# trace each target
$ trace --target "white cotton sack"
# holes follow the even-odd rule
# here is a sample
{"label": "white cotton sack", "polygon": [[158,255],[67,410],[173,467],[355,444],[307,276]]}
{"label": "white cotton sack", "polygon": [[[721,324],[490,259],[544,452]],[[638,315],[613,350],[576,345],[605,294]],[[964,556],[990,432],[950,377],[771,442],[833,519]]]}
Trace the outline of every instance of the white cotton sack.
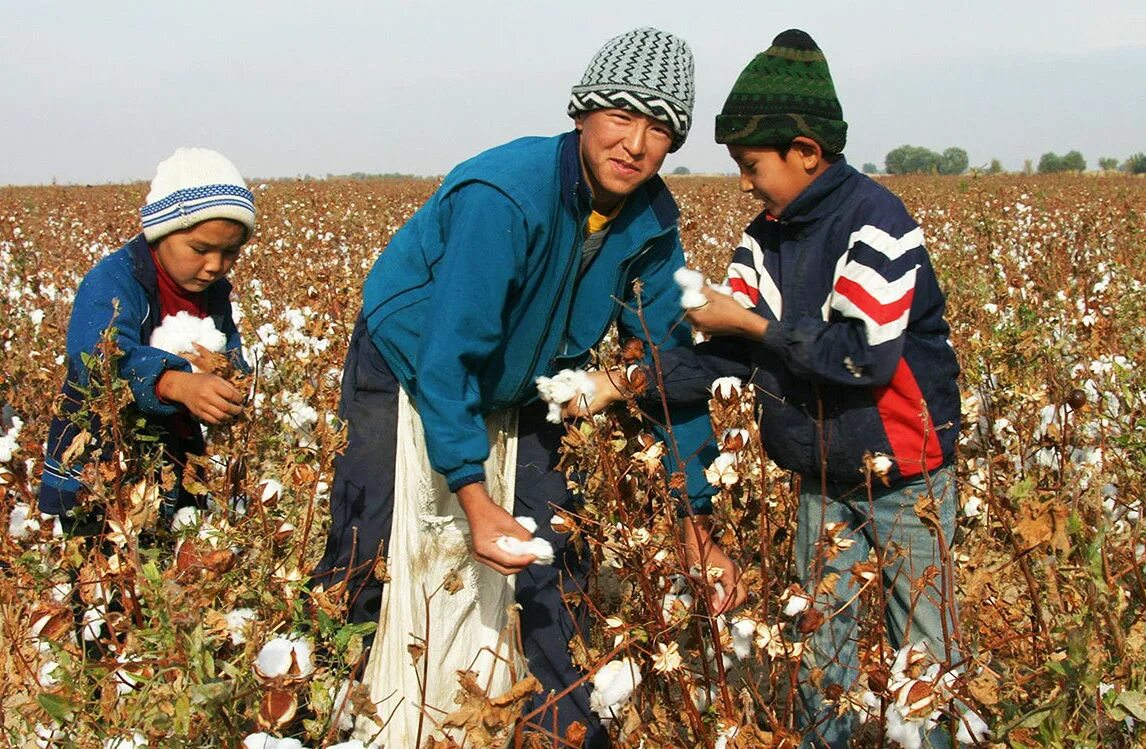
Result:
{"label": "white cotton sack", "polygon": [[198,318],[184,311],[180,311],[175,315],[168,315],[153,332],[149,342],[150,346],[178,355],[194,353],[196,343],[213,352],[222,352],[226,344],[226,336],[216,328],[211,317]]}
{"label": "white cotton sack", "polygon": [[[555,553],[551,543],[547,539],[535,537],[528,540],[522,540],[514,537],[503,535],[498,538],[496,542],[499,548],[509,553],[517,555],[532,555],[536,557],[535,563],[548,565],[554,563]],[[533,518],[527,517],[516,517],[515,520],[530,533],[536,532],[537,524]]]}
{"label": "white cotton sack", "polygon": [[562,418],[561,414],[562,406],[575,398],[583,396],[590,401],[595,396],[596,388],[586,371],[580,370],[564,369],[552,377],[538,377],[536,383],[539,395],[549,406],[547,420],[551,423],[561,423]]}

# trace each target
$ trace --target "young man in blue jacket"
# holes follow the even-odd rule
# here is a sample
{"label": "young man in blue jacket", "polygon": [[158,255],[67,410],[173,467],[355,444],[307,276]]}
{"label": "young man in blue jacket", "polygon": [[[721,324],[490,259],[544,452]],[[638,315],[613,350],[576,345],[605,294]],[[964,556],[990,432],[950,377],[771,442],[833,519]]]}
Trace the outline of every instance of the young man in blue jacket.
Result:
{"label": "young man in blue jacket", "polygon": [[[848,165],[843,155],[847,129],[823,53],[805,31],[784,31],[742,71],[716,121],[716,141],[726,145],[740,172],[740,188],[760,201],[765,209],[747,228],[727,270],[731,296],[705,289],[706,303],[687,315],[693,327],[715,338],[692,349],[673,349],[660,357],[665,394],[670,403],[706,402],[714,378],[736,375],[756,385],[761,435],[768,457],[802,477],[796,544],[797,575],[825,621],[808,638],[801,692],[806,710],[806,746],[845,747],[855,724],[833,701],[860,676],[856,565],[867,565],[870,553],[882,554],[888,640],[896,648],[923,642],[935,663],[957,663],[951,557],[957,502],[954,462],[960,415],[957,363],[944,316],[945,303],[918,226],[896,195]],[[621,397],[608,377],[601,374],[593,411]]]}
{"label": "young man in blue jacket", "polygon": [[[684,264],[674,200],[657,173],[668,153],[682,146],[691,123],[694,92],[692,55],[683,39],[646,27],[613,38],[600,50],[573,91],[568,110],[576,129],[558,137],[524,137],[483,153],[459,165],[394,238],[376,262],[363,287],[363,309],[352,338],[343,381],[342,415],[349,423],[349,446],[336,465],[327,550],[314,579],[324,585],[347,579],[352,621],[375,621],[383,587],[370,572],[381,545],[388,555],[394,503],[395,424],[399,388],[417,405],[431,468],[445,478],[468,520],[473,556],[504,575],[515,574],[525,656],[545,691],[534,698],[534,707],[584,676],[570,661],[567,645],[577,628],[562,600],[562,590],[577,590],[585,580],[588,562],[549,527],[554,508],[575,506],[562,475],[554,470],[563,426],[547,423],[534,380],[582,364],[615,322],[623,337],[636,336],[664,348],[688,344],[672,274]],[[516,487],[512,514],[490,500],[483,463],[491,452],[485,417],[506,409],[518,409]],[[589,728],[586,746],[605,746],[605,733],[589,709],[588,688],[583,685],[566,693],[537,723],[563,730],[575,720]],[[530,537],[513,518],[525,514],[538,521],[537,535],[554,543],[557,561],[552,567],[530,564],[534,557],[508,553],[498,543],[499,536]],[[702,522],[686,518],[687,536],[725,570],[726,605],[738,603],[743,593],[734,564],[713,545]],[[674,415],[673,430],[683,456],[695,456],[711,435],[706,413],[698,409]],[[709,511],[709,492],[698,466],[689,471],[689,498],[696,513]],[[389,575],[401,574],[405,560],[390,558]],[[639,279],[641,320],[633,283]]]}

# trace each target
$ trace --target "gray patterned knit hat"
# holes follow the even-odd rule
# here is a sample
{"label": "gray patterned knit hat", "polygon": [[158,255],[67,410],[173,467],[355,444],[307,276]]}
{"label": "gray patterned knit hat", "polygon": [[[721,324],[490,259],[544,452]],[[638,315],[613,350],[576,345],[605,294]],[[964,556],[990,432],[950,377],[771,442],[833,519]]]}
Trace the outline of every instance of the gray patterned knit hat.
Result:
{"label": "gray patterned knit hat", "polygon": [[570,116],[601,109],[618,108],[646,115],[669,125],[675,134],[671,151],[677,151],[686,139],[691,123],[695,95],[693,58],[688,43],[669,33],[647,27],[633,30],[610,39],[594,56],[578,85],[574,86],[567,111]]}

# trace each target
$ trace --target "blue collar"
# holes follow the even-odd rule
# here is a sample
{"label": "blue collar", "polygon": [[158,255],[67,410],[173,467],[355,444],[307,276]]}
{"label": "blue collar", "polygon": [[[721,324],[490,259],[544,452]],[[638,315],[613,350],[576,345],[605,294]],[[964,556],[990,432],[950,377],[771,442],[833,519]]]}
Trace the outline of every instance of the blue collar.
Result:
{"label": "blue collar", "polygon": [[842,156],[809,185],[788,205],[779,218],[781,223],[803,223],[816,220],[833,211],[848,191],[839,191],[840,187],[851,181],[857,174],[855,170],[847,164],[846,159]]}

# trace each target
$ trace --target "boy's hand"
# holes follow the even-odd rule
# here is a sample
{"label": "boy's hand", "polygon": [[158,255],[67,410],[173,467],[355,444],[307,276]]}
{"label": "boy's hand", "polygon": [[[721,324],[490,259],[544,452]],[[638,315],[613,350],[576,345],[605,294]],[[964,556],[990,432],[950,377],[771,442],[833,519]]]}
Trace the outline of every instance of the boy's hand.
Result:
{"label": "boy's hand", "polygon": [[[725,613],[741,605],[747,600],[747,591],[738,565],[727,556],[711,536],[708,529],[709,521],[706,516],[683,517],[681,531],[681,541],[684,546],[687,568],[699,567],[707,582],[710,609],[715,614]],[[706,568],[718,571],[720,575],[714,579],[706,574]],[[716,583],[720,584],[722,591],[716,589]]]}
{"label": "boy's hand", "polygon": [[507,552],[497,545],[497,539],[502,536],[509,536],[528,541],[532,536],[512,515],[493,502],[482,483],[478,482],[461,487],[457,493],[459,503],[466,514],[470,527],[473,556],[478,561],[504,575],[515,574],[523,570],[537,558],[532,555],[515,555]]}
{"label": "boy's hand", "polygon": [[624,397],[617,386],[621,373],[617,371],[595,371],[587,374],[595,386],[595,395],[590,399],[580,393],[562,407],[562,414],[563,418],[583,417],[598,413],[614,403],[623,400]]}
{"label": "boy's hand", "polygon": [[212,425],[227,423],[243,413],[243,394],[224,379],[212,374],[183,372],[179,370],[167,370],[157,381],[156,392],[163,400],[182,404],[201,422]]}
{"label": "boy's hand", "polygon": [[732,297],[707,287],[701,290],[708,301],[705,305],[688,310],[686,318],[696,331],[712,336],[739,336],[759,341],[763,336],[768,324],[766,319],[752,311],[745,308]]}

